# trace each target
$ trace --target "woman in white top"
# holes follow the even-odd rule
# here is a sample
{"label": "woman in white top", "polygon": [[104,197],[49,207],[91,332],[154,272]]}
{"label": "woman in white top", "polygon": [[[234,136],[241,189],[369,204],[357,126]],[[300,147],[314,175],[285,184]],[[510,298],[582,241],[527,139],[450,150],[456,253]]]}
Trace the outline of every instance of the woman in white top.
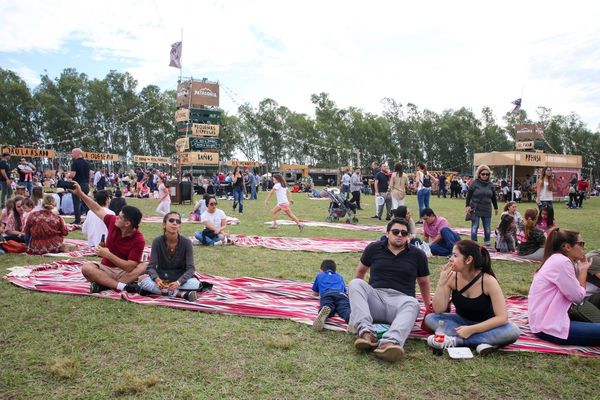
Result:
{"label": "woman in white top", "polygon": [[201,214],[200,221],[205,225],[205,229],[202,231],[198,231],[194,233],[194,237],[204,245],[222,245],[223,243],[227,243],[227,239],[225,231],[227,227],[227,218],[225,213],[221,210],[217,208],[217,199],[213,196],[208,196],[206,200],[207,210]]}
{"label": "woman in white top", "polygon": [[431,187],[434,179],[432,175],[428,172],[425,164],[421,162],[418,165],[418,169],[416,173],[417,191],[417,197],[419,208],[419,219],[416,224],[422,224],[421,214],[424,208],[429,208],[429,202],[431,194]]}
{"label": "woman in white top", "polygon": [[394,172],[392,175],[390,183],[390,189],[392,196],[392,209],[394,210],[398,208],[398,206],[404,206],[405,204],[404,199],[408,190],[408,179],[407,175],[403,173],[403,167],[401,162],[397,162],[394,166]]}
{"label": "woman in white top", "polygon": [[274,192],[276,193],[277,205],[271,209],[272,220],[273,222],[270,228],[273,229],[277,228],[277,215],[279,211],[284,211],[288,217],[294,221],[298,226],[299,230],[302,231],[304,226],[292,212],[290,208],[290,203],[293,204],[293,200],[291,198],[285,181],[281,175],[275,175],[272,177],[274,185],[272,189],[265,200],[265,207],[267,207],[268,203]]}
{"label": "woman in white top", "polygon": [[542,168],[542,173],[540,178],[537,183],[536,190],[536,197],[538,206],[540,210],[544,204],[548,204],[550,208],[554,206],[552,205],[553,197],[553,193],[555,186],[555,181],[550,167]]}
{"label": "woman in white top", "polygon": [[[104,234],[105,238],[108,236],[108,230],[106,225],[103,220],[98,217],[95,213],[89,212],[82,226],[82,231],[87,237],[87,241],[88,245],[96,247]],[[99,204],[108,215],[115,215],[114,211],[113,211],[108,208],[111,200],[106,190],[99,190],[94,195],[95,201]]]}
{"label": "woman in white top", "polygon": [[171,203],[169,191],[166,187],[164,183],[164,179],[160,176],[157,181],[158,185],[159,200],[160,200],[158,207],[156,208],[156,212],[163,216],[164,216],[170,213],[170,205]]}

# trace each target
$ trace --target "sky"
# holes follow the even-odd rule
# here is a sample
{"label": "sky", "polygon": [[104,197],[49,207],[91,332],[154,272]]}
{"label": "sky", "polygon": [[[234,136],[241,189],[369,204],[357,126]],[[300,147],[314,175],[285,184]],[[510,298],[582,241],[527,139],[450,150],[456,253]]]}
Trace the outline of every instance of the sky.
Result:
{"label": "sky", "polygon": [[483,106],[490,106],[498,120],[513,107],[512,100],[523,98],[522,107],[534,121],[537,107],[546,106],[555,114],[577,113],[590,130],[600,131],[600,2],[596,1],[484,1],[312,1],[233,1],[183,0],[178,2],[158,0],[82,1],[0,0],[0,68],[13,70],[33,88],[39,83],[42,73],[56,79],[65,68],[74,68],[92,78],[104,78],[109,71],[130,72],[138,82],[138,90],[151,83],[164,90],[176,88],[180,70],[169,66],[170,45],[183,37],[183,76],[219,81],[221,85],[221,108],[234,114],[240,104],[247,102],[256,107],[261,100],[270,98],[294,111],[314,116],[314,106],[310,101],[311,94],[326,92],[339,107],[353,106],[378,115],[383,111],[382,98],[389,97],[403,104],[412,103],[435,112],[467,106],[478,116]]}

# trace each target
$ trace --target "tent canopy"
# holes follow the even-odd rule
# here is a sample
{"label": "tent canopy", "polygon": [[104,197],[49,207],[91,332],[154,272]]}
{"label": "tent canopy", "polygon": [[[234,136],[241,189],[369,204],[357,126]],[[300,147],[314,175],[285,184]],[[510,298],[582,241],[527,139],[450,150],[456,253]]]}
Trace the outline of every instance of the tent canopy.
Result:
{"label": "tent canopy", "polygon": [[565,155],[530,152],[509,151],[509,152],[474,153],[474,166],[485,164],[489,166],[520,166],[543,167],[566,168],[582,169],[582,156],[578,155]]}

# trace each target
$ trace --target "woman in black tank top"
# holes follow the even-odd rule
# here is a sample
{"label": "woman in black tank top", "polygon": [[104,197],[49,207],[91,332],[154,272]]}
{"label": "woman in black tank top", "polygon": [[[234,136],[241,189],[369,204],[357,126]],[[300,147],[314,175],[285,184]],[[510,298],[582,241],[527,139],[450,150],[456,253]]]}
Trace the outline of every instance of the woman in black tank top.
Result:
{"label": "woman in black tank top", "polygon": [[[432,331],[437,331],[440,321],[444,321],[443,328],[445,337],[442,343],[434,341],[432,334],[428,340],[428,344],[433,347],[442,348],[462,346],[476,347],[478,354],[486,354],[501,346],[515,342],[521,333],[516,325],[508,322],[505,299],[499,284],[491,268],[491,260],[487,249],[470,240],[461,240],[455,244],[450,260],[447,264],[442,267],[438,284],[432,304],[435,313],[427,315],[425,319],[426,326]],[[444,313],[448,306],[449,299],[454,306],[457,313]]]}

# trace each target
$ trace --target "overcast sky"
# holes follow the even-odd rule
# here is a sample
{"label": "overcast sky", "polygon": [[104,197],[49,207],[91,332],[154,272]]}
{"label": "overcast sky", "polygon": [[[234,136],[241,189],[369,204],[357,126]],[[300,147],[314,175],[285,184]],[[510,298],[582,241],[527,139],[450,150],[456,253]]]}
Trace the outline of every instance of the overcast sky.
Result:
{"label": "overcast sky", "polygon": [[64,68],[73,67],[93,78],[103,78],[110,70],[129,71],[139,82],[138,89],[153,83],[164,89],[175,89],[180,70],[168,66],[171,43],[179,41],[183,27],[183,75],[217,80],[222,84],[221,107],[234,114],[239,103],[248,102],[255,106],[264,98],[271,98],[294,111],[314,114],[310,94],[325,92],[341,107],[354,106],[376,114],[382,111],[381,98],[391,97],[404,104],[409,102],[439,112],[464,106],[472,109],[479,116],[482,106],[491,106],[498,120],[513,107],[510,102],[522,96],[523,107],[534,120],[537,106],[545,106],[560,114],[576,111],[591,130],[600,130],[600,1],[504,1],[491,3],[484,1],[268,1],[152,1],[70,1],[0,0],[0,67],[15,71],[32,87],[39,83],[39,76],[46,71],[54,79]]}

